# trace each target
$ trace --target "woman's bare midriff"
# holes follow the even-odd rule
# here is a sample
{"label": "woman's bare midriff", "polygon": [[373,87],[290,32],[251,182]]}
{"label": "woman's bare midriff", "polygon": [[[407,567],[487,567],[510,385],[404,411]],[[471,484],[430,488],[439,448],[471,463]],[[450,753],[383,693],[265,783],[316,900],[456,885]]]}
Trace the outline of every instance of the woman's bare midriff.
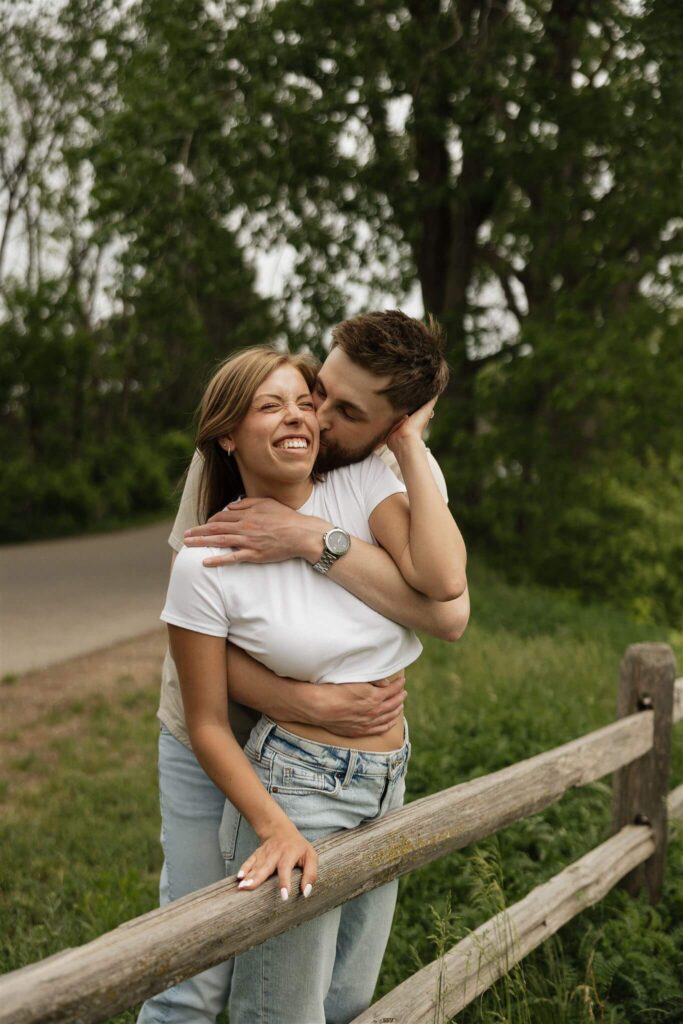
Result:
{"label": "woman's bare midriff", "polygon": [[373,735],[362,737],[345,737],[331,732],[322,727],[301,723],[276,720],[278,725],[290,732],[307,739],[327,745],[372,752],[385,752],[399,750],[404,744],[404,726],[402,717],[393,725],[389,731],[380,735]]}

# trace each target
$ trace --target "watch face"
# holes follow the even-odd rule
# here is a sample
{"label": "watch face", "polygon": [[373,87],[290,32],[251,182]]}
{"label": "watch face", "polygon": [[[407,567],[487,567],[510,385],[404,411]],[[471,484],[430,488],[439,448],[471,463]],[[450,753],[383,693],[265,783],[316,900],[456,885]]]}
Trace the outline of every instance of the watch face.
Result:
{"label": "watch face", "polygon": [[341,555],[347,552],[350,545],[350,541],[347,533],[340,529],[334,529],[328,532],[326,541],[328,549],[335,555]]}

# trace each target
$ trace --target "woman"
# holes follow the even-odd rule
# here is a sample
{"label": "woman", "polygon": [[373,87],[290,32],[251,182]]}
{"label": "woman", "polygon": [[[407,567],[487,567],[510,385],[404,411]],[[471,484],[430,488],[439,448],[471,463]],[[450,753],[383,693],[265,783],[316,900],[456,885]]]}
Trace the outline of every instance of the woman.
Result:
{"label": "woman", "polygon": [[[300,559],[265,566],[242,562],[211,570],[203,566],[204,549],[184,549],[176,559],[163,618],[169,623],[170,643],[179,674],[192,746],[200,764],[244,817],[223,841],[231,871],[239,867],[240,888],[253,889],[277,870],[283,899],[290,895],[292,866],[302,867],[301,890],[308,897],[316,880],[317,858],[311,840],[387,812],[402,802],[409,743],[402,722],[387,734],[357,741],[307,725],[261,719],[243,752],[231,732],[227,714],[225,637],[281,675],[327,683],[380,679],[414,661],[422,648],[411,632],[382,617],[323,576],[330,559],[341,556],[349,533],[372,543],[373,535],[390,552],[409,584],[427,593],[461,552],[458,528],[444,523],[444,505],[427,465],[420,434],[431,410],[402,420],[390,439],[410,491],[420,484],[412,516],[400,494],[404,488],[376,456],[315,481],[311,474],[318,446],[318,428],[310,393],[315,370],[306,359],[254,348],[229,359],[212,379],[202,404],[198,442],[206,463],[202,492],[207,517],[242,493],[250,497],[273,497],[299,511],[335,521],[337,546],[316,573]],[[236,958],[230,1007],[232,1024],[261,1021],[348,1021],[370,1001],[391,923],[396,887],[394,882]],[[435,543],[432,514],[443,526]]]}

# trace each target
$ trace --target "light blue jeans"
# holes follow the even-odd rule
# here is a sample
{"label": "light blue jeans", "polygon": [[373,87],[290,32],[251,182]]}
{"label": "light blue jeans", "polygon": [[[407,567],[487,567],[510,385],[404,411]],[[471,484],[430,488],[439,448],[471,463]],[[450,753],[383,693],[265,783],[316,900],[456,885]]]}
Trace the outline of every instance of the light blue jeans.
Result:
{"label": "light blue jeans", "polygon": [[[370,1005],[390,931],[397,893],[397,881],[393,881],[272,939],[235,958],[229,1007],[231,1024],[346,1024]],[[387,753],[373,753],[320,744],[297,736],[264,717],[255,725],[245,750],[262,782],[306,838],[312,841],[380,817],[403,804],[405,776],[410,750],[406,723],[403,748]],[[227,874],[233,874],[260,843],[247,821],[226,810],[220,834]]]}
{"label": "light blue jeans", "polygon": [[[204,772],[192,751],[174,737],[166,727],[162,725],[159,740],[159,780],[162,823],[161,836],[164,858],[160,882],[160,906],[221,880],[225,875],[225,866],[218,839],[221,820],[227,821],[225,797]],[[213,1024],[227,1004],[233,960],[201,973],[148,1000],[143,1006],[138,1017],[138,1024]],[[235,821],[238,817],[237,812],[231,808]]]}

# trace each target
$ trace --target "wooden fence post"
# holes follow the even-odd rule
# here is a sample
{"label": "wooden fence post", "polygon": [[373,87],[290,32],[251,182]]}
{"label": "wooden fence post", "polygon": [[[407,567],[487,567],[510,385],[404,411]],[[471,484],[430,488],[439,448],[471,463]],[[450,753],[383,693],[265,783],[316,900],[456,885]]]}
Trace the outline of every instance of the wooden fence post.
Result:
{"label": "wooden fence post", "polygon": [[667,802],[673,717],[674,682],[676,677],[676,662],[672,649],[664,643],[642,643],[629,646],[621,662],[617,712],[618,718],[649,710],[654,712],[653,746],[646,754],[613,774],[613,813],[612,828],[615,833],[628,824],[649,824],[654,831],[655,852],[650,858],[627,875],[620,884],[633,896],[644,886],[651,904],[658,902],[661,896],[666,858],[667,836]]}

